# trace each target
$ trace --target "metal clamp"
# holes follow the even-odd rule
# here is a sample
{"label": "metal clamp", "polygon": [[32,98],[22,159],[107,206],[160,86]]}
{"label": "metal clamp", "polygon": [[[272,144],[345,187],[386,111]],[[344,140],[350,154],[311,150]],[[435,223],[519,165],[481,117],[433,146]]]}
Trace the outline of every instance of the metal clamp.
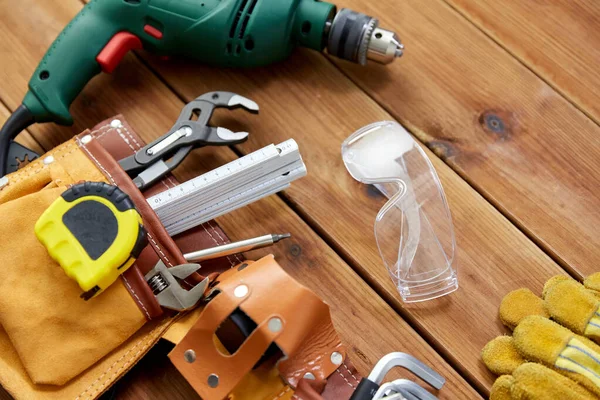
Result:
{"label": "metal clamp", "polygon": [[163,262],[159,261],[152,270],[144,276],[161,306],[170,309],[178,311],[184,311],[193,308],[203,297],[209,282],[209,278],[205,279],[190,290],[183,289],[176,278],[183,280],[197,271],[201,267],[197,264],[183,264],[168,269]]}

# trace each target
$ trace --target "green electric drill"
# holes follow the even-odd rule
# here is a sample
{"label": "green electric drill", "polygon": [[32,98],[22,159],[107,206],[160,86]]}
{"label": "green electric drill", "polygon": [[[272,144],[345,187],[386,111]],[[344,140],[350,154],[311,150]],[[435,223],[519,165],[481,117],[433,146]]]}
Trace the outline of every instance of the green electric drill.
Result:
{"label": "green electric drill", "polygon": [[380,28],[375,18],[347,9],[337,10],[334,4],[314,0],[91,0],[61,33],[46,54],[29,82],[29,90],[21,106],[13,113],[0,132],[0,177],[18,168],[18,160],[35,158],[35,153],[11,141],[24,129],[33,123],[50,122],[67,125],[73,122],[69,109],[72,102],[92,78],[101,72],[112,72],[129,50],[142,48],[156,54],[187,56],[215,66],[242,67],[262,66],[285,59],[295,47],[302,46],[321,51],[326,48],[329,54],[365,65],[369,59],[385,64],[402,55],[403,47],[395,33]]}

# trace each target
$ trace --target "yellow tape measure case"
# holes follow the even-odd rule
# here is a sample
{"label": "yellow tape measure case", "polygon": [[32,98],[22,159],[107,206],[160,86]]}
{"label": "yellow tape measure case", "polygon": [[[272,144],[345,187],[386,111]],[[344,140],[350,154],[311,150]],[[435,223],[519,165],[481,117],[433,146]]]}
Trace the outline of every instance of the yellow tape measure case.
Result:
{"label": "yellow tape measure case", "polygon": [[77,281],[84,292],[81,297],[88,300],[102,292],[133,264],[147,243],[146,233],[140,216],[129,196],[115,186],[99,182],[86,182],[73,186],[62,194],[41,216],[35,226],[35,234],[46,248],[52,258],[58,262],[69,277]]}

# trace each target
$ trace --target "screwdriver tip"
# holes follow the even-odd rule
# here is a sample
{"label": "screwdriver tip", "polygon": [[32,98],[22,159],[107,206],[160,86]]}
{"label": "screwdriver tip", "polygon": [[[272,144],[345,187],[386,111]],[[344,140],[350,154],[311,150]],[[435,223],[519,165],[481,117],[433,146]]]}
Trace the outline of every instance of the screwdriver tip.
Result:
{"label": "screwdriver tip", "polygon": [[284,234],[276,234],[272,235],[273,237],[273,242],[276,243],[282,240],[286,239],[291,238],[291,234],[290,233],[286,233]]}

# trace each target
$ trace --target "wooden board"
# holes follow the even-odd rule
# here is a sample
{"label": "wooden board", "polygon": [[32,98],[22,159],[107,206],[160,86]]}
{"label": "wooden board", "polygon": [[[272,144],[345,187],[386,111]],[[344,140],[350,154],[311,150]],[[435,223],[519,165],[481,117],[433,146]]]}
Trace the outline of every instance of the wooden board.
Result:
{"label": "wooden board", "polygon": [[[366,12],[380,17],[382,26],[397,30],[406,44],[406,57],[387,67],[374,65],[367,69],[336,61],[337,65],[374,99],[409,128],[466,180],[574,275],[585,276],[597,271],[600,264],[600,248],[589,244],[597,242],[597,228],[600,224],[600,174],[600,128],[552,88],[449,6],[439,0],[376,1],[342,0],[342,5],[362,9]],[[489,2],[509,8],[518,1]],[[593,91],[599,86],[588,80],[589,89]],[[540,52],[549,48],[539,43]],[[535,8],[527,1],[521,6]],[[527,35],[520,32],[519,39]]]}
{"label": "wooden board", "polygon": [[[350,350],[351,356],[361,371],[366,374],[378,358],[392,350],[407,351],[432,365],[449,380],[440,398],[477,398],[477,393],[396,313],[317,235],[279,198],[273,197],[231,214],[219,221],[235,240],[271,231],[279,232],[290,231],[294,234],[294,240],[272,249],[287,271],[325,298],[332,307],[334,320]],[[93,82],[73,107],[73,114],[78,122],[75,128],[61,128],[51,125],[32,127],[31,132],[47,149],[76,132],[121,111],[146,141],[152,140],[166,131],[177,118],[183,103],[134,57],[128,57],[127,61],[114,77],[105,76]],[[3,51],[21,55],[20,68],[14,68],[10,65],[0,65],[0,88],[0,94],[13,109],[18,104],[27,87],[25,83],[35,67],[35,62],[29,63],[29,59],[39,59],[46,47],[46,38],[55,36],[58,32],[53,26],[35,23],[38,19],[50,18],[61,27],[81,8],[76,0],[57,0],[41,3],[31,0],[25,0],[17,7],[6,12],[0,20],[0,27],[29,45],[24,48],[17,42],[3,44]],[[187,178],[216,167],[236,157],[228,148],[206,149],[195,152],[178,171],[180,177]],[[148,382],[147,389],[132,389],[129,385],[123,390],[133,398],[152,393],[152,398],[171,398],[187,391],[184,387],[168,391],[152,391],[153,382]],[[10,93],[5,91],[13,87],[5,83],[8,77],[25,85]],[[135,385],[144,385],[145,377]]]}
{"label": "wooden board", "polygon": [[600,60],[600,2],[593,0],[544,0],[533,3],[524,1],[444,0],[537,74],[598,123],[600,123],[600,76],[597,71]]}

